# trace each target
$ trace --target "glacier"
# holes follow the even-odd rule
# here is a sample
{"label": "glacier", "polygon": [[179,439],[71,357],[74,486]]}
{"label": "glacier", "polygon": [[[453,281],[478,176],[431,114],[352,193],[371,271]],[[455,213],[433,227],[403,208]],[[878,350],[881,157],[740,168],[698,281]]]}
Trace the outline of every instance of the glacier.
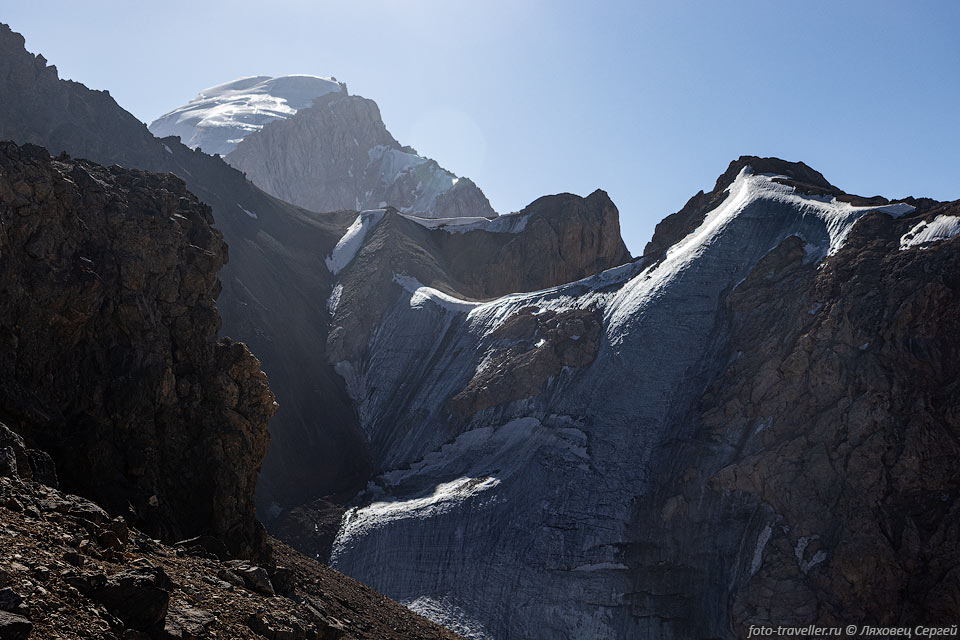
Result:
{"label": "glacier", "polygon": [[[358,361],[336,363],[355,402],[375,466],[381,470],[345,513],[331,553],[332,566],[472,638],[684,637],[683,616],[637,586],[631,546],[643,543],[645,523],[635,517],[653,488],[653,473],[690,416],[683,412],[703,391],[704,379],[723,364],[717,360],[726,339],[721,314],[722,300],[771,251],[792,235],[802,238],[812,261],[836,252],[857,220],[872,211],[900,217],[914,209],[906,203],[862,208],[830,197],[802,195],[772,175],[755,175],[745,167],[730,185],[725,200],[657,263],[634,262],[570,284],[481,302],[457,299],[397,273],[397,299],[371,335],[366,353]],[[603,331],[595,359],[584,367],[565,367],[527,397],[457,418],[447,404],[482,368],[496,365],[491,356],[498,343],[497,331],[524,309],[536,313],[594,309],[602,316]],[[762,548],[767,525],[744,527],[742,547]],[[708,560],[697,560],[685,580],[704,582],[713,579]],[[702,622],[714,636],[726,636],[726,613]],[[702,610],[725,612],[725,601],[688,604],[688,617]],[[757,553],[730,556],[745,571],[752,570]],[[714,588],[712,596],[724,599],[726,591]]]}

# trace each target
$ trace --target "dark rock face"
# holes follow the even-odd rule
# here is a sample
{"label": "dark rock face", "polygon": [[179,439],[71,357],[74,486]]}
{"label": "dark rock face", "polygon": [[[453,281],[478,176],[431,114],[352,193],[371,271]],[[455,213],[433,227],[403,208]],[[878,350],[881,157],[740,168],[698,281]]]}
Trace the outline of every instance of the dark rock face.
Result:
{"label": "dark rock face", "polygon": [[[896,221],[880,214],[864,218],[855,228],[845,247],[819,271],[801,263],[802,249],[782,246],[777,259],[756,272],[728,299],[737,333],[732,348],[744,354],[723,373],[704,398],[706,429],[742,433],[742,451],[710,480],[715,490],[756,499],[772,512],[756,572],[744,579],[732,602],[733,625],[738,634],[751,624],[877,624],[881,625],[954,624],[960,600],[958,516],[960,481],[955,469],[960,431],[960,243],[957,239],[899,251],[899,239],[918,219]],[[924,217],[958,214],[957,204],[936,208]]]}
{"label": "dark rock face", "polygon": [[33,627],[32,622],[28,619],[18,615],[9,613],[5,611],[0,611],[0,637],[3,640],[24,640],[29,637]]}
{"label": "dark rock face", "polygon": [[106,92],[91,91],[79,83],[59,80],[55,68],[25,50],[22,36],[1,25],[0,38],[0,138],[43,145],[55,155],[62,151],[107,165],[115,163],[158,172],[171,172],[183,178],[190,190],[211,207],[218,227],[230,246],[231,262],[220,271],[223,289],[218,306],[224,324],[221,334],[243,339],[260,358],[281,406],[271,423],[272,442],[258,486],[259,504],[265,518],[274,504],[300,504],[333,486],[340,490],[364,483],[368,467],[362,437],[340,378],[321,355],[327,340],[327,318],[324,302],[331,286],[323,261],[354,216],[317,216],[266,195],[223,161],[189,149],[173,137],[158,141],[138,120],[118,106]]}
{"label": "dark rock face", "polygon": [[36,449],[28,449],[22,437],[12,431],[4,424],[0,422],[0,476],[11,477],[17,477],[38,482],[56,488],[58,484],[55,465],[50,457],[46,452]]}
{"label": "dark rock face", "polygon": [[841,626],[854,623],[893,626],[953,624],[960,600],[956,526],[958,477],[952,463],[958,456],[957,368],[960,333],[958,265],[960,246],[957,239],[900,250],[899,241],[918,221],[959,212],[957,204],[927,205],[923,211],[902,219],[870,213],[855,225],[842,249],[821,265],[805,261],[803,240],[790,236],[762,260],[723,303],[730,338],[700,402],[676,419],[676,438],[656,454],[657,490],[638,505],[635,521],[636,540],[626,559],[636,570],[633,588],[642,595],[637,604],[666,618],[695,608],[698,615],[671,623],[682,635],[701,636],[717,632],[693,620],[728,620],[730,637],[745,637],[749,625]]}
{"label": "dark rock face", "polygon": [[226,258],[226,248],[211,224],[210,210],[189,193],[179,179],[82,161],[52,160],[41,147],[0,144],[0,328],[0,413],[7,424],[53,455],[62,484],[136,520],[146,530],[174,539],[205,532],[227,540],[235,553],[255,554],[262,536],[254,519],[253,498],[258,469],[267,445],[266,423],[276,407],[258,362],[242,343],[215,342],[219,324],[215,303],[220,286],[216,274]]}

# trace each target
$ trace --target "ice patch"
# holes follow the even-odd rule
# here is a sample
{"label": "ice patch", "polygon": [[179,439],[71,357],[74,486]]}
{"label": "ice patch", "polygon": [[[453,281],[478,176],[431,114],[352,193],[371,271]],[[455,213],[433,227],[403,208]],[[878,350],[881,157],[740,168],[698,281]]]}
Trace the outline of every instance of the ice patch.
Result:
{"label": "ice patch", "polygon": [[346,512],[342,526],[342,533],[356,526],[365,529],[384,525],[394,520],[408,518],[422,518],[431,517],[450,509],[469,498],[497,486],[501,481],[497,478],[488,476],[476,478],[464,476],[448,482],[437,484],[429,495],[403,500],[376,501],[360,509],[355,508]]}
{"label": "ice patch", "polygon": [[449,295],[430,287],[426,287],[415,278],[403,275],[395,275],[393,281],[412,294],[410,302],[410,307],[420,307],[428,303],[434,304],[455,312],[469,312],[483,303],[466,301]]}
{"label": "ice patch", "polygon": [[258,215],[256,213],[249,210],[245,208],[237,202],[237,206],[248,216],[253,219],[258,219]]}
{"label": "ice patch", "polygon": [[338,306],[343,290],[342,284],[338,282],[333,288],[327,302],[327,309],[330,314],[334,314]]}
{"label": "ice patch", "polygon": [[912,228],[900,238],[900,251],[916,246],[923,248],[927,244],[950,239],[960,234],[960,217],[944,215],[938,215],[934,220],[921,222]]}
{"label": "ice patch", "polygon": [[821,549],[817,551],[810,560],[805,560],[805,551],[811,541],[819,539],[820,535],[814,535],[809,537],[803,536],[799,538],[795,547],[794,551],[798,566],[801,570],[803,574],[807,574],[811,568],[823,562],[827,557],[827,552]]}
{"label": "ice patch", "polygon": [[751,563],[750,574],[752,576],[756,574],[762,564],[762,556],[764,549],[772,534],[772,527],[769,525],[765,525],[758,537]]}
{"label": "ice patch", "polygon": [[416,613],[441,625],[470,640],[493,640],[493,636],[488,633],[480,623],[472,619],[448,597],[434,598],[426,596],[421,596],[415,599],[400,602],[405,606]]}
{"label": "ice patch", "polygon": [[481,230],[493,233],[518,233],[524,230],[529,219],[529,214],[511,213],[492,218],[467,216],[456,218],[429,218],[408,214],[402,214],[405,218],[429,229],[436,229],[451,233],[464,233],[476,230]]}
{"label": "ice patch", "polygon": [[333,250],[332,254],[325,259],[326,266],[333,274],[337,274],[345,268],[353,259],[361,247],[369,231],[375,227],[385,215],[385,209],[378,209],[361,212],[339,241]]}

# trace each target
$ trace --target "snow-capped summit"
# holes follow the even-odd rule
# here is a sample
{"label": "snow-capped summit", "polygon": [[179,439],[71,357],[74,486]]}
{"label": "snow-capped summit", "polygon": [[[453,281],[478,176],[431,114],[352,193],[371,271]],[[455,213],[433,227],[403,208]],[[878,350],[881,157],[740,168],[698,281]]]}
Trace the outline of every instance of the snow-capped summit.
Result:
{"label": "snow-capped summit", "polygon": [[299,110],[310,107],[316,98],[333,93],[347,94],[346,85],[333,79],[309,75],[291,75],[282,77],[254,76],[241,78],[203,90],[187,104],[177,108],[160,117],[149,126],[150,131],[159,137],[176,135],[191,148],[200,148],[208,153],[225,155],[234,149],[244,137],[259,130],[270,121],[289,118]]}
{"label": "snow-capped summit", "polygon": [[392,206],[405,213],[425,218],[492,217],[497,215],[480,189],[470,179],[460,177],[394,139],[384,124],[375,101],[349,94],[345,85],[332,79],[300,75],[273,78],[264,76],[243,78],[204,90],[189,103],[166,114],[150,125],[150,131],[160,137],[176,135],[188,146],[223,155],[228,163],[244,172],[251,181],[269,194],[314,211],[361,210]]}

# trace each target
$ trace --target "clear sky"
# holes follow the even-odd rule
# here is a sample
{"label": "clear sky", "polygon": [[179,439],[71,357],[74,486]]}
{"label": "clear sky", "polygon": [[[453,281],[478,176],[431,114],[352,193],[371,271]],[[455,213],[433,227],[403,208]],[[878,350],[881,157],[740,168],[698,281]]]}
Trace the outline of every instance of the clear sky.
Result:
{"label": "clear sky", "polygon": [[960,1],[751,2],[734,0],[570,2],[563,0],[358,0],[335,2],[299,0],[244,1],[4,0],[0,19],[25,35],[29,51],[43,53],[67,77],[110,92],[121,105],[146,122],[192,98],[200,89],[247,75],[317,74],[346,81],[352,93],[375,99],[393,136],[452,170],[475,180],[499,212],[515,211],[541,195],[566,191],[584,195],[603,187],[619,206],[625,238],[633,254],[641,252],[657,221],[677,209],[699,189],[709,190],[731,160],[746,153],[806,161],[842,189],[864,195],[925,195],[940,199],[960,199]]}

